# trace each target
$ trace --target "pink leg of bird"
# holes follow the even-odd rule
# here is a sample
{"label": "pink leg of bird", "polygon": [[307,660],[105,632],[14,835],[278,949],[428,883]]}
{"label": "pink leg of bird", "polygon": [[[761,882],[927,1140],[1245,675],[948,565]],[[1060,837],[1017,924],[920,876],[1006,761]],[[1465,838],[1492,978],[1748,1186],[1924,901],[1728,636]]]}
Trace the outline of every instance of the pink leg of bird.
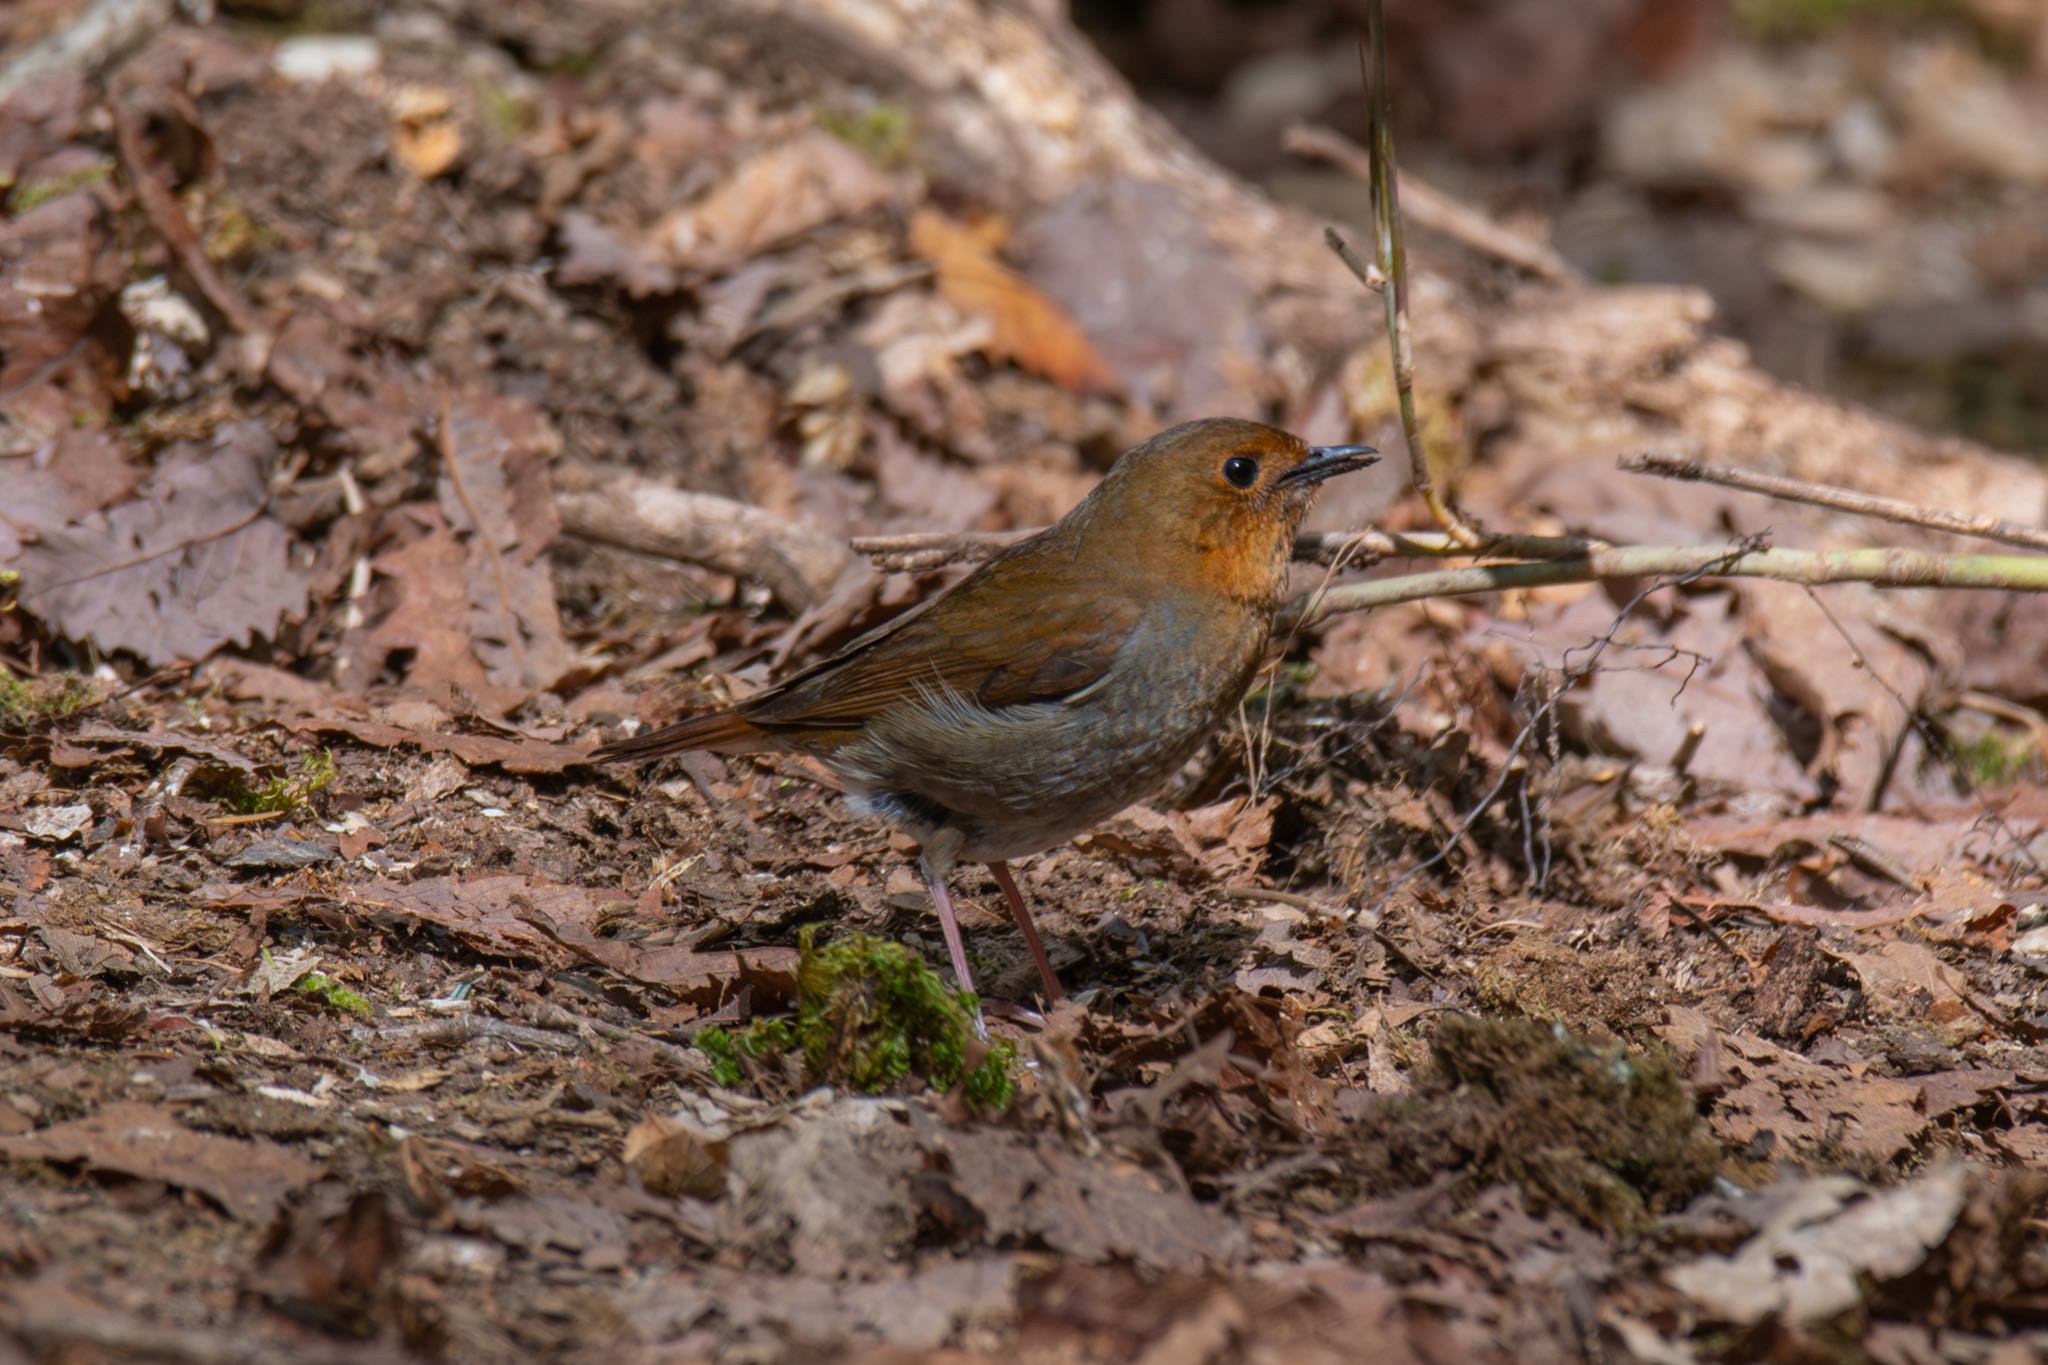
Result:
{"label": "pink leg of bird", "polygon": [[1005,861],[995,861],[987,865],[999,885],[1022,932],[1042,980],[1049,1005],[1057,1005],[1065,999],[1065,994],[1043,947],[1026,904]]}
{"label": "pink leg of bird", "polygon": [[923,860],[922,869],[941,923],[942,932],[956,977],[957,988],[963,991],[974,990],[963,941],[945,877],[937,873],[929,860]]}

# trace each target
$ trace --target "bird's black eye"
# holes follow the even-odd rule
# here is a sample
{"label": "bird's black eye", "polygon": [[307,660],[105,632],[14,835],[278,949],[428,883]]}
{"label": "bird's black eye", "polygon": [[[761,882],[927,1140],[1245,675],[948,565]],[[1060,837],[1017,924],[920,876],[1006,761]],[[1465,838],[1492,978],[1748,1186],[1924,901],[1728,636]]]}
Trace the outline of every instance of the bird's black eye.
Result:
{"label": "bird's black eye", "polygon": [[1240,489],[1249,489],[1258,481],[1260,470],[1258,461],[1249,457],[1237,456],[1224,461],[1221,472],[1225,480],[1233,486]]}

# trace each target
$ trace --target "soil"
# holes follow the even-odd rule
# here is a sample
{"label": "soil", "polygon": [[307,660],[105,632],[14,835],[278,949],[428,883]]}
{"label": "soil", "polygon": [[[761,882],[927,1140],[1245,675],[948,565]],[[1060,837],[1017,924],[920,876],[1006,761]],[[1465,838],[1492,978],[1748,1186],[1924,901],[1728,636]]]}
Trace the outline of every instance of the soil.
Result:
{"label": "soil", "polygon": [[[443,4],[159,25],[103,77],[53,76],[2,105],[0,563],[21,574],[0,637],[0,1355],[51,1360],[1957,1361],[2008,1364],[2048,1353],[2048,965],[2035,618],[1715,582],[1495,595],[1343,619],[1288,642],[1243,715],[1158,798],[1018,870],[1073,1004],[1035,1015],[1033,964],[993,882],[956,886],[994,1047],[941,1008],[913,1027],[1007,1070],[1013,1087],[932,1086],[931,1037],[878,1061],[839,1004],[832,1046],[735,1056],[692,1041],[790,1017],[835,990],[800,944],[889,940],[934,966],[946,956],[907,842],[860,822],[797,761],[696,756],[623,774],[584,762],[591,743],[732,695],[942,587],[958,566],[845,573],[804,604],[714,562],[683,563],[578,535],[556,496],[630,473],[846,535],[1041,524],[1179,399],[1135,358],[1209,325],[1159,305],[1142,336],[1076,325],[1081,242],[1132,207],[1113,176],[1095,206],[1004,228],[947,171],[896,140],[901,110],[820,64],[772,79],[666,10]],[[1476,339],[1554,313],[1484,266],[1447,261],[1430,286],[1458,385],[1437,395],[1466,500],[1497,525],[1625,524],[1633,535],[1749,535],[1745,511],[1612,475],[1560,394],[1600,387],[1525,332],[1512,364]],[[1361,330],[1278,337],[1273,287],[1252,329],[1203,335],[1198,358],[1298,428],[1394,444],[1365,388],[1380,342]],[[1395,471],[1329,522],[1421,523]],[[55,2],[0,22],[11,48],[77,17]],[[1839,528],[1767,508],[1786,543],[1838,544]],[[2011,463],[1956,442],[1944,456],[1990,489]],[[1213,243],[1219,290],[1255,278]],[[1575,307],[1636,300],[1578,283]],[[2004,681],[1962,671],[2002,650]]]}

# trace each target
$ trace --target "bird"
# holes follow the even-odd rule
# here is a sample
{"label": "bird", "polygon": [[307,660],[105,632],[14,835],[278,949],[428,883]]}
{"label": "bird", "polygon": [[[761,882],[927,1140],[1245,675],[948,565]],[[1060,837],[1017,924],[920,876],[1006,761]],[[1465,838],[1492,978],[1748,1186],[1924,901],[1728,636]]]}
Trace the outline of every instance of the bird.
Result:
{"label": "bird", "polygon": [[1049,1006],[1066,998],[1008,862],[1059,846],[1159,789],[1236,707],[1264,662],[1297,531],[1321,482],[1375,463],[1372,446],[1312,445],[1284,430],[1240,418],[1206,418],[1169,428],[1121,455],[1091,492],[1056,524],[1008,546],[946,589],[757,695],[594,750],[596,763],[632,762],[699,749],[728,754],[783,752],[817,759],[859,812],[914,838],[959,990],[975,989],[950,893],[959,864],[983,862],[995,878],[1034,961]]}

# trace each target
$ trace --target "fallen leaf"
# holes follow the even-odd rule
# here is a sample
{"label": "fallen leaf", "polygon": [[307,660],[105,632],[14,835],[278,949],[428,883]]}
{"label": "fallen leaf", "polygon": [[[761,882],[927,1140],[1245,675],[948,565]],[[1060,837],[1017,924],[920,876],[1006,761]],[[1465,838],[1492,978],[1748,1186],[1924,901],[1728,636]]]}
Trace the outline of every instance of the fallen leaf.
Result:
{"label": "fallen leaf", "polygon": [[1116,388],[1129,394],[1136,407],[1158,411],[1165,423],[1225,412],[1256,411],[1262,404],[1261,376],[1245,358],[1270,354],[1275,343],[1261,317],[1271,309],[1242,253],[1221,239],[1230,232],[1193,195],[1151,180],[1113,175],[1091,178],[1023,224],[1016,244],[1032,284],[1085,334]]}
{"label": "fallen leaf", "polygon": [[201,659],[224,645],[243,645],[276,633],[285,618],[305,610],[309,581],[289,562],[290,533],[267,512],[266,469],[277,448],[261,426],[246,421],[221,428],[209,448],[190,441],[168,449],[135,498],[63,526],[46,529],[4,566],[22,572],[21,604],[65,636],[109,650],[129,650],[152,664]]}
{"label": "fallen leaf", "polygon": [[889,199],[893,185],[856,150],[821,130],[809,129],[781,144],[749,156],[704,198],[669,217],[656,232],[673,264],[690,269],[718,272],[755,257],[764,250],[821,225],[863,213]]}
{"label": "fallen leaf", "polygon": [[[574,764],[589,762],[590,748],[500,736],[424,730],[330,712],[324,714],[295,716],[280,723],[292,733],[339,733],[376,748],[410,747],[429,753],[445,753],[470,766],[494,765],[514,774],[557,774]],[[428,799],[445,794],[460,782],[435,790],[425,789],[419,794]]]}
{"label": "fallen leaf", "polygon": [[920,209],[910,227],[910,248],[933,262],[940,293],[962,313],[986,315],[993,321],[993,332],[983,347],[993,360],[1007,360],[1075,391],[1110,393],[1120,390],[1120,379],[1078,325],[1051,300],[995,257],[995,250],[1007,236],[1007,225],[993,218],[975,226],[964,226],[935,210]]}
{"label": "fallen leaf", "polygon": [[675,271],[655,255],[654,248],[635,233],[608,226],[583,210],[572,208],[563,211],[558,227],[564,251],[553,275],[557,282],[568,285],[608,282],[622,286],[633,299],[672,293],[680,286]]}
{"label": "fallen leaf", "polygon": [[440,507],[448,526],[464,538],[470,645],[491,683],[503,688],[529,689],[550,687],[568,668],[574,657],[562,632],[547,549],[560,529],[546,461],[559,443],[536,406],[494,394],[471,394],[450,401],[442,408]]}
{"label": "fallen leaf", "polygon": [[316,1180],[323,1170],[315,1163],[274,1142],[233,1138],[187,1130],[160,1106],[125,1102],[108,1105],[88,1117],[16,1137],[0,1139],[0,1153],[16,1159],[82,1163],[90,1168],[167,1184],[203,1194],[242,1222],[261,1223],[274,1216],[288,1195]]}
{"label": "fallen leaf", "polygon": [[1903,1186],[1873,1191],[1844,1176],[1809,1180],[1771,1221],[1731,1256],[1709,1255],[1666,1271],[1666,1280],[1716,1320],[1747,1326],[1775,1317],[1795,1326],[1820,1321],[1850,1309],[1861,1300],[1865,1281],[1882,1284],[1915,1272],[1953,1230],[1967,1198],[1967,1169],[1956,1161]]}
{"label": "fallen leaf", "polygon": [[729,1135],[709,1130],[686,1115],[647,1114],[627,1134],[621,1156],[645,1189],[657,1194],[714,1200],[724,1193],[729,1159]]}
{"label": "fallen leaf", "polygon": [[472,1195],[457,1202],[447,1212],[447,1218],[459,1227],[488,1234],[504,1244],[538,1258],[546,1258],[549,1252],[569,1252],[584,1271],[619,1270],[627,1260],[629,1225],[623,1216],[586,1198],[563,1194],[515,1194],[495,1200]]}
{"label": "fallen leaf", "polygon": [[1152,1172],[1106,1158],[1083,1158],[1053,1135],[1028,1135],[989,1128],[955,1129],[919,1113],[912,1116],[920,1146],[948,1166],[954,1191],[983,1216],[993,1237],[1038,1239],[1062,1256],[1096,1262],[1122,1258],[1158,1270],[1192,1272],[1237,1260],[1249,1250],[1243,1229],[1215,1207],[1197,1202],[1183,1187]]}
{"label": "fallen leaf", "polygon": [[915,1266],[904,1275],[866,1281],[732,1269],[713,1263],[653,1279],[635,1290],[626,1327],[637,1343],[662,1349],[659,1359],[674,1359],[700,1352],[706,1325],[716,1321],[724,1339],[782,1348],[733,1353],[733,1358],[822,1359],[820,1353],[842,1347],[850,1360],[879,1342],[903,1351],[936,1353],[966,1332],[1002,1324],[1013,1316],[1013,1286],[1018,1276],[1017,1259],[1006,1255],[937,1260]]}
{"label": "fallen leaf", "polygon": [[1969,1006],[1970,986],[1962,973],[1942,962],[1929,947],[1907,940],[1890,940],[1867,952],[1823,951],[1854,969],[1862,984],[1866,1006],[1879,1018],[1922,1024],[1953,1045],[1982,1033],[1985,1020]]}

